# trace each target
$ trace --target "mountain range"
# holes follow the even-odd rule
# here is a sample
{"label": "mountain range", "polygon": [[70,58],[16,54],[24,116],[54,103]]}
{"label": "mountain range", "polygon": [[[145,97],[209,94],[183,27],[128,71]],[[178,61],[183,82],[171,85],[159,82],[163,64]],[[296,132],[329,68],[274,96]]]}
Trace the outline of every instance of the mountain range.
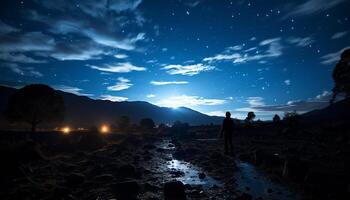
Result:
{"label": "mountain range", "polygon": [[[101,124],[115,124],[120,116],[128,116],[133,123],[138,123],[143,118],[151,118],[158,124],[160,123],[171,124],[176,121],[186,122],[192,125],[216,124],[220,124],[223,118],[213,116],[209,116],[191,109],[184,107],[180,107],[175,109],[166,107],[160,107],[144,101],[132,101],[114,102],[107,100],[97,100],[84,96],[80,96],[58,90],[58,93],[63,97],[65,104],[65,117],[64,124],[76,127],[85,127],[98,126]],[[2,114],[6,107],[9,96],[17,90],[15,88],[0,86],[0,111]],[[0,118],[0,124],[6,124],[6,121],[2,115]]]}

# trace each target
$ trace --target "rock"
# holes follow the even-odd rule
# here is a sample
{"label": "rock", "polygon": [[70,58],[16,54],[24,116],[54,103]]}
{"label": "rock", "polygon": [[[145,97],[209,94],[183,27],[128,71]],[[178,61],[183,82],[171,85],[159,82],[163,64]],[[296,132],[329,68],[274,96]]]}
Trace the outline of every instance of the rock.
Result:
{"label": "rock", "polygon": [[73,173],[65,177],[65,182],[67,186],[74,186],[82,184],[85,180],[85,176],[81,174],[77,173]]}
{"label": "rock", "polygon": [[171,181],[173,182],[169,182],[165,183],[164,188],[164,200],[186,200],[185,187],[183,183],[179,181]]}
{"label": "rock", "polygon": [[95,179],[96,181],[103,182],[110,182],[114,180],[114,176],[110,174],[101,174],[103,175],[96,176]]}
{"label": "rock", "polygon": [[137,175],[136,170],[134,166],[130,164],[125,164],[127,165],[123,165],[120,167],[119,168],[118,174],[119,174],[123,177],[135,177]]}
{"label": "rock", "polygon": [[148,150],[155,149],[156,147],[156,146],[151,144],[147,144],[143,146],[143,149]]}
{"label": "rock", "polygon": [[239,197],[238,197],[234,200],[252,200],[253,199],[252,196],[246,193],[241,194]]}
{"label": "rock", "polygon": [[154,192],[154,193],[159,191],[161,189],[157,186],[153,185],[149,183],[145,183],[144,185],[144,189],[147,191]]}
{"label": "rock", "polygon": [[170,173],[173,178],[177,178],[185,175],[186,174],[182,171],[174,169],[173,170],[172,168]]}
{"label": "rock", "polygon": [[198,179],[204,179],[206,176],[206,174],[202,172],[203,173],[199,173],[198,177],[200,178]]}
{"label": "rock", "polygon": [[140,187],[138,183],[136,181],[132,180],[128,181],[126,181],[117,183],[110,185],[111,188],[115,194],[118,200],[135,200],[140,191]]}

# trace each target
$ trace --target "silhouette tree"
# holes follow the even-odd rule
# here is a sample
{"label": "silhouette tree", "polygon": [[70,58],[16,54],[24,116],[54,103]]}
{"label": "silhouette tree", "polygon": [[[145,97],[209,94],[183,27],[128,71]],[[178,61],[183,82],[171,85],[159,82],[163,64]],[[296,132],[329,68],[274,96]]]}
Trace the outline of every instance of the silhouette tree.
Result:
{"label": "silhouette tree", "polygon": [[350,95],[350,64],[349,66],[350,58],[350,49],[347,49],[342,52],[341,57],[341,58],[334,69],[332,76],[335,83],[335,85],[332,91],[333,91],[333,95],[330,101],[331,105],[335,100],[337,95],[341,93],[345,94],[347,99]]}
{"label": "silhouette tree", "polygon": [[32,84],[24,87],[15,92],[9,99],[7,107],[5,111],[5,115],[8,120],[12,122],[23,122],[31,124],[31,131],[35,132],[38,125],[43,122],[61,122],[64,118],[64,101],[62,97],[53,89],[47,85],[39,84]]}
{"label": "silhouette tree", "polygon": [[275,114],[273,118],[273,122],[276,123],[280,122],[281,119],[279,115],[277,114]]}
{"label": "silhouette tree", "polygon": [[248,112],[247,116],[245,120],[247,123],[252,123],[256,116],[254,112]]}
{"label": "silhouette tree", "polygon": [[140,123],[140,127],[145,130],[149,130],[154,128],[155,126],[155,125],[154,121],[150,118],[143,118],[145,119],[141,119]]}
{"label": "silhouette tree", "polygon": [[118,123],[117,123],[119,130],[127,130],[130,126],[130,120],[128,116],[122,116],[118,119]]}

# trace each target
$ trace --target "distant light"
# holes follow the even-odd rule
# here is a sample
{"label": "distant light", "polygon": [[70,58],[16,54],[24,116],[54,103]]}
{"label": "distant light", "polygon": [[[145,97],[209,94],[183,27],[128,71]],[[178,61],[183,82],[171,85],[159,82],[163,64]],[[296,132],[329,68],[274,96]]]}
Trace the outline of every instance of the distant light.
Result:
{"label": "distant light", "polygon": [[70,132],[71,131],[69,127],[64,127],[60,130],[65,134],[69,134]]}
{"label": "distant light", "polygon": [[100,130],[102,134],[103,133],[109,133],[110,131],[109,127],[106,125],[102,125]]}

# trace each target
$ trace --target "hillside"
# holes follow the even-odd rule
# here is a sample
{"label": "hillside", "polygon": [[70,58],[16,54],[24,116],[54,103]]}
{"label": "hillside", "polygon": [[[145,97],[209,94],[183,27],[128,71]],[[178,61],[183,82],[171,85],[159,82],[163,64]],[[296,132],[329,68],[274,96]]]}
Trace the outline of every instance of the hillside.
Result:
{"label": "hillside", "polygon": [[[64,98],[66,110],[65,119],[65,123],[77,127],[89,127],[103,123],[114,124],[119,117],[124,115],[128,116],[133,122],[137,123],[141,118],[150,117],[157,123],[167,123],[171,124],[175,121],[178,120],[189,123],[192,125],[197,125],[214,123],[215,124],[221,123],[222,118],[209,116],[188,108],[182,107],[175,109],[165,107],[161,107],[142,101],[136,101],[114,102],[106,100],[96,100],[83,96],[79,96],[70,93],[59,91],[63,98]],[[5,109],[8,98],[17,89],[1,86],[0,87],[0,109],[1,113]],[[4,125],[4,119],[2,115],[0,119],[1,120],[0,124]]]}

